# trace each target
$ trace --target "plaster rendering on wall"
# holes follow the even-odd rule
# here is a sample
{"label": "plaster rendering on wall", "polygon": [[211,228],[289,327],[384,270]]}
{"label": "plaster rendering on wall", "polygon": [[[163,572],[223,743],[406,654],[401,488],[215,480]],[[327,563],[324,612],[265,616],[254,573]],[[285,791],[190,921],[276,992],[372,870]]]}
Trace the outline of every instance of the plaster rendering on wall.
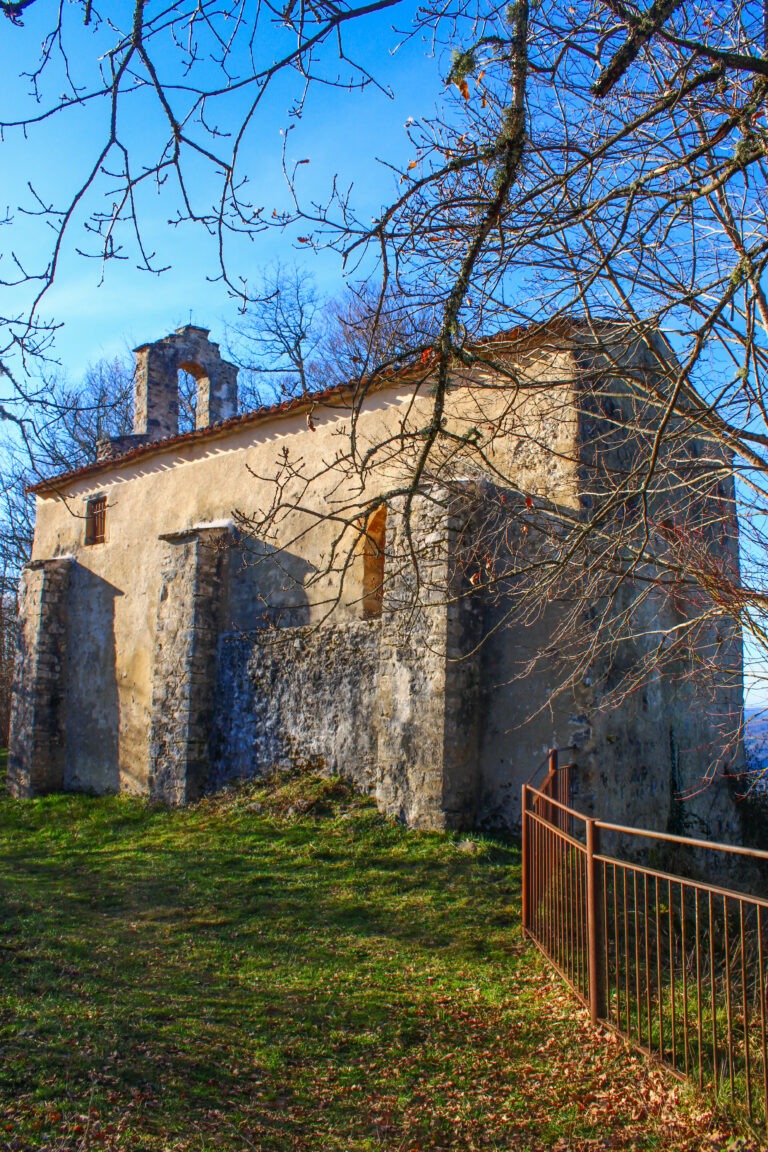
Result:
{"label": "plaster rendering on wall", "polygon": [[[414,447],[431,411],[429,365],[383,377],[358,405],[354,389],[341,387],[237,415],[237,374],[202,328],[190,326],[137,350],[134,432],[101,445],[97,463],[38,484],[34,557],[25,572],[8,781],[17,797],[61,789],[125,790],[180,805],[230,781],[296,763],[346,775],[375,797],[382,811],[419,827],[519,827],[521,785],[553,742],[573,749],[580,808],[663,828],[675,817],[677,794],[711,773],[687,809],[697,828],[723,840],[739,834],[728,776],[741,764],[741,641],[738,629],[699,601],[682,603],[640,568],[616,590],[613,620],[633,618],[634,631],[601,648],[588,673],[568,676],[567,653],[550,651],[568,605],[566,592],[525,613],[520,592],[553,554],[566,516],[574,521],[637,463],[639,419],[651,437],[655,427],[645,388],[654,365],[617,334],[611,356],[583,331],[495,336],[474,368],[457,368],[443,418],[450,448],[415,490],[408,487]],[[690,433],[673,444],[702,483],[687,488],[687,502],[704,524],[717,508],[717,531],[707,537],[721,562],[738,571],[738,533],[729,464]],[[694,616],[699,624],[688,664],[651,663],[655,646]],[[178,370],[190,371],[198,381],[197,428],[178,435]],[[354,476],[347,445],[352,417],[358,442],[378,463]],[[585,636],[601,614],[590,605],[582,613]],[[663,483],[656,494],[659,524],[667,521]],[[402,446],[381,458],[373,449],[385,443]]]}

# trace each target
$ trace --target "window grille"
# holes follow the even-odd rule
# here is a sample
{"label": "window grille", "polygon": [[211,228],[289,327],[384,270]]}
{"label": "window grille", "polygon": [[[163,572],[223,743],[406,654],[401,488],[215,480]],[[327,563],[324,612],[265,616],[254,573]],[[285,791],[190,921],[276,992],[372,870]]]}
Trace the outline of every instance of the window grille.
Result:
{"label": "window grille", "polygon": [[86,529],[85,544],[90,545],[104,543],[106,538],[106,516],[107,500],[106,496],[99,496],[88,501],[86,513]]}

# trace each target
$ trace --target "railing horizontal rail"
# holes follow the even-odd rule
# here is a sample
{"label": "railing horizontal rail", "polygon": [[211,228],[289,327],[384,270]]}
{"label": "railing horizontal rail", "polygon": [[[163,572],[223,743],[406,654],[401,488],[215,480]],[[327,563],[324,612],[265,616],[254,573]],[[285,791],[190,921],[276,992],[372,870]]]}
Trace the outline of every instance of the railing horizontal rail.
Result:
{"label": "railing horizontal rail", "polygon": [[[536,789],[526,786],[526,790],[528,794],[541,800],[546,806],[556,808],[561,812],[580,821],[585,823],[589,818],[582,813],[572,808]],[[536,813],[531,812],[531,815],[536,815]]]}
{"label": "railing horizontal rail", "polygon": [[[586,851],[584,843],[562,830],[558,830],[559,839],[568,844],[582,853]],[[529,812],[529,819],[534,823],[547,827],[551,827],[551,822],[544,816],[533,812]],[[565,809],[566,813],[569,810]]]}
{"label": "railing horizontal rail", "polygon": [[652,849],[670,859],[675,847],[688,849],[699,862],[701,849],[713,853],[730,881],[738,864],[734,857],[765,863],[768,853],[621,825],[588,816],[572,807],[573,767],[559,768],[555,750],[548,756],[549,772],[540,789],[523,786],[523,929],[587,1007],[594,1023],[601,1021],[640,1050],[665,1062],[675,1075],[692,1078],[701,1089],[725,1095],[755,1123],[768,1127],[768,898],[680,874],[662,860],[651,863],[624,857],[621,841],[601,846],[601,836],[645,838]]}
{"label": "railing horizontal rail", "polygon": [[[598,818],[595,823],[601,830],[677,844],[690,848],[704,849],[768,861],[768,851],[753,849],[711,841],[706,841],[684,837],[677,835],[609,823]],[[585,819],[584,814],[579,814],[581,819]]]}
{"label": "railing horizontal rail", "polygon": [[[680,875],[649,867],[637,862],[630,862],[610,855],[596,854],[595,860],[602,863],[629,869],[642,875],[655,877],[674,883],[681,883],[693,890],[712,893],[721,897],[737,900],[745,900],[756,906],[760,906],[768,909],[768,899],[736,890],[694,880]],[[584,845],[577,841],[577,845],[583,849]]]}
{"label": "railing horizontal rail", "polygon": [[556,770],[554,771],[564,772],[571,768],[572,764],[561,765],[557,763],[553,765],[553,756],[558,756],[560,751],[573,751],[570,747],[569,749],[550,749],[548,753],[543,757],[534,770],[526,783],[529,787],[533,786],[533,782],[538,775],[542,772],[545,767],[548,767],[549,771]]}

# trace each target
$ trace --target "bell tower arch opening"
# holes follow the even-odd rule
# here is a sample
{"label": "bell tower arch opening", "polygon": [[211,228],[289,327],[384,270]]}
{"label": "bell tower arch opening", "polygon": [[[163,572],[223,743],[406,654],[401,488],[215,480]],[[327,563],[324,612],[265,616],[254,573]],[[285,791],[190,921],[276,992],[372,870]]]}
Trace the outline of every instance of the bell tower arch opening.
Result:
{"label": "bell tower arch opening", "polygon": [[209,330],[193,325],[185,325],[163,339],[136,349],[134,436],[142,436],[147,442],[223,422],[237,415],[238,400],[237,385],[238,368],[221,357],[218,344],[209,341]]}
{"label": "bell tower arch opening", "polygon": [[207,403],[206,399],[210,394],[210,378],[203,368],[196,362],[188,360],[179,363],[178,370],[179,412],[179,432],[185,432],[207,426],[208,421],[199,423]]}

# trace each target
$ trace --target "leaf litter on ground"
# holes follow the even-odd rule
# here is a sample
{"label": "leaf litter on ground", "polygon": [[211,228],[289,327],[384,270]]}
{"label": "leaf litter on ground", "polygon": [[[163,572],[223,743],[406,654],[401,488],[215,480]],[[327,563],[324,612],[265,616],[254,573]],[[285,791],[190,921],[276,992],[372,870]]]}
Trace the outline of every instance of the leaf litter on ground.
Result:
{"label": "leaf litter on ground", "polygon": [[667,1149],[671,1152],[758,1152],[759,1138],[604,1029],[596,1033],[583,1010],[520,933],[520,853],[516,843],[484,836],[417,832],[387,820],[343,779],[319,775],[310,766],[222,792],[180,812],[123,797],[56,796],[29,802],[0,798],[0,1150],[175,1152],[509,1152]]}

